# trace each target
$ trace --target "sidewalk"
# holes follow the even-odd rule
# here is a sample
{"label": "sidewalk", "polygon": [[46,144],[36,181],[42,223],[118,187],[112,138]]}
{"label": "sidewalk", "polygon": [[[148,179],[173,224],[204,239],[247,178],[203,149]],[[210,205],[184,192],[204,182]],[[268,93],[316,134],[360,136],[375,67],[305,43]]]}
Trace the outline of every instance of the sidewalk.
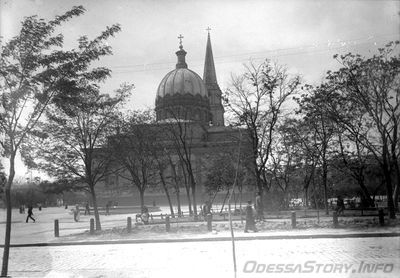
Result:
{"label": "sidewalk", "polygon": [[[74,239],[66,237],[48,242],[36,242],[21,244],[12,244],[12,247],[55,246],[89,245],[123,244],[165,243],[190,242],[232,241],[230,233],[218,233],[216,234],[211,232],[207,234],[191,235],[184,235],[176,236],[169,234],[158,237],[147,237],[133,238],[123,237],[111,239],[101,239],[88,236],[83,239],[81,238]],[[243,235],[242,233],[237,233],[234,237],[236,241],[251,240],[284,240],[307,239],[320,239],[324,238],[328,239],[341,238],[355,238],[386,237],[400,237],[400,231],[381,231],[377,232],[369,231],[359,231],[355,232],[344,230],[325,231],[325,228],[323,232],[309,231],[299,233],[298,231],[288,232],[256,233]]]}
{"label": "sidewalk", "polygon": [[[128,216],[135,218],[130,214],[125,214],[105,216],[101,214],[102,232],[93,235],[89,235],[89,221],[93,216],[82,216],[80,222],[74,222],[69,212],[61,208],[50,208],[34,212],[37,219],[36,223],[25,223],[26,214],[18,214],[14,210],[11,242],[12,246],[52,246],[69,245],[131,243],[170,242],[217,241],[226,241],[231,239],[228,222],[213,222],[213,232],[207,232],[207,226],[204,221],[191,223],[172,223],[170,232],[166,232],[165,224],[140,226],[133,225],[131,234],[126,232],[126,220]],[[291,229],[289,220],[267,220],[269,225],[274,226],[277,221],[287,221],[287,226],[283,229],[265,229],[257,233],[244,233],[242,225],[239,220],[234,222],[234,235],[236,240],[273,239],[295,239],[318,238],[344,238],[367,237],[387,237],[400,236],[400,226],[346,228],[340,227],[335,229],[330,227],[318,228],[305,228],[300,225],[295,229]],[[60,224],[60,237],[56,238],[54,234],[54,219],[58,219]],[[5,226],[0,217],[0,238],[4,238]],[[321,217],[321,221],[330,221],[329,217]]]}

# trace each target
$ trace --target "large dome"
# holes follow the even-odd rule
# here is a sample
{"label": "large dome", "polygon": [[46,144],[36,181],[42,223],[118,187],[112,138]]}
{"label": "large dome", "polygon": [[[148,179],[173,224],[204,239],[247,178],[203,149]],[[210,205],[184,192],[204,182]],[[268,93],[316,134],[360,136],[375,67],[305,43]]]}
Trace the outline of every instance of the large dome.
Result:
{"label": "large dome", "polygon": [[175,69],[166,74],[158,86],[156,100],[156,114],[157,120],[163,120],[172,118],[190,120],[196,121],[208,124],[211,119],[210,104],[206,87],[200,76],[188,68],[185,59],[186,51],[184,51],[181,44],[176,54],[178,59],[178,62]]}
{"label": "large dome", "polygon": [[157,94],[157,98],[164,97],[168,95],[181,94],[181,95],[188,94],[195,96],[195,95],[199,95],[203,97],[208,97],[206,88],[203,81],[200,76],[191,70],[184,68],[179,68],[170,72],[163,78],[158,87]]}

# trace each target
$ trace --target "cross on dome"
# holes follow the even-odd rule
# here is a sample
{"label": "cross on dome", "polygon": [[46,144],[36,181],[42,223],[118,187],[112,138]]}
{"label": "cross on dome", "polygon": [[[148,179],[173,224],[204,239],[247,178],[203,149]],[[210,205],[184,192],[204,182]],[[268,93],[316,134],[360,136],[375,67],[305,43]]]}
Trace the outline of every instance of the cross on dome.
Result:
{"label": "cross on dome", "polygon": [[183,37],[181,33],[178,37],[180,45],[179,46],[180,49],[183,49],[182,42],[182,38],[183,40],[184,36]]}

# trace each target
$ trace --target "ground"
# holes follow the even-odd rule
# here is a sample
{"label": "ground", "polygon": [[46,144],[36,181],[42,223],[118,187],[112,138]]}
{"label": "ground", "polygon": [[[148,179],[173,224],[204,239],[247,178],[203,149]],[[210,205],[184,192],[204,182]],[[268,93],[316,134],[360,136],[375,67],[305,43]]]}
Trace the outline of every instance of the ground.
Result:
{"label": "ground", "polygon": [[[11,254],[10,273],[12,277],[158,277],[233,277],[232,249],[231,242],[208,242],[121,244],[88,246],[37,247],[13,248]],[[248,240],[236,242],[237,269],[238,277],[359,277],[397,277],[400,273],[400,262],[399,255],[400,237],[393,238],[321,239],[295,239],[286,241],[278,240]],[[258,268],[260,272],[265,264],[299,264],[303,265],[308,262],[314,267],[313,273],[257,273],[257,268],[252,272],[254,261],[262,266]],[[381,270],[374,273],[356,273],[362,264],[393,264],[393,270],[388,266],[385,273]],[[333,270],[331,265],[345,264],[352,266],[346,274],[344,268]],[[325,269],[320,267],[317,273],[316,264],[324,264]]]}
{"label": "ground", "polygon": [[[26,214],[19,214],[17,210],[13,210],[12,242],[15,246],[11,247],[9,274],[14,277],[233,277],[232,248],[228,226],[228,222],[213,222],[213,232],[208,232],[206,222],[186,223],[171,223],[171,232],[165,232],[165,224],[134,227],[132,233],[126,232],[126,220],[129,214],[101,216],[103,231],[94,235],[88,234],[90,216],[82,216],[80,222],[74,222],[69,210],[62,208],[45,208],[41,211],[35,210],[36,223],[25,223]],[[314,218],[298,219],[298,229],[290,229],[290,219],[271,219],[259,226],[262,232],[245,234],[240,220],[234,222],[235,229],[237,268],[238,277],[397,277],[400,273],[400,240],[398,223],[394,222],[383,228],[378,226],[376,217],[355,217],[339,218],[341,225],[339,229],[332,228],[331,217],[321,217],[319,226]],[[0,210],[0,238],[4,238],[5,212]],[[60,238],[54,238],[54,219],[60,221]],[[269,273],[266,271],[278,271],[283,267],[296,273]],[[369,268],[377,273],[365,273]],[[45,242],[48,246],[37,246]],[[311,273],[301,273],[311,269]],[[350,269],[345,273],[345,266]],[[362,273],[357,273],[360,267]]]}

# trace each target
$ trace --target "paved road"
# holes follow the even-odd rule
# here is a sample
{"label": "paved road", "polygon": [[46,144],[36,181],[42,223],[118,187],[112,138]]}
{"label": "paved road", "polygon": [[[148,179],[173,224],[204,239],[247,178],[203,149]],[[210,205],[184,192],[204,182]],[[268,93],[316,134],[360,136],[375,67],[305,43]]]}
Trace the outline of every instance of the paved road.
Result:
{"label": "paved road", "polygon": [[[155,277],[233,277],[232,266],[232,247],[230,242],[192,242],[188,243],[161,243],[82,246],[43,247],[13,248],[11,252],[10,273],[12,277]],[[262,240],[240,241],[236,242],[238,277],[248,278],[255,277],[356,277],[399,277],[400,271],[400,236],[390,238],[317,239],[283,240]],[[268,273],[268,271],[283,271],[295,273]],[[369,268],[374,273],[366,273]],[[363,273],[357,272],[361,269]]]}

